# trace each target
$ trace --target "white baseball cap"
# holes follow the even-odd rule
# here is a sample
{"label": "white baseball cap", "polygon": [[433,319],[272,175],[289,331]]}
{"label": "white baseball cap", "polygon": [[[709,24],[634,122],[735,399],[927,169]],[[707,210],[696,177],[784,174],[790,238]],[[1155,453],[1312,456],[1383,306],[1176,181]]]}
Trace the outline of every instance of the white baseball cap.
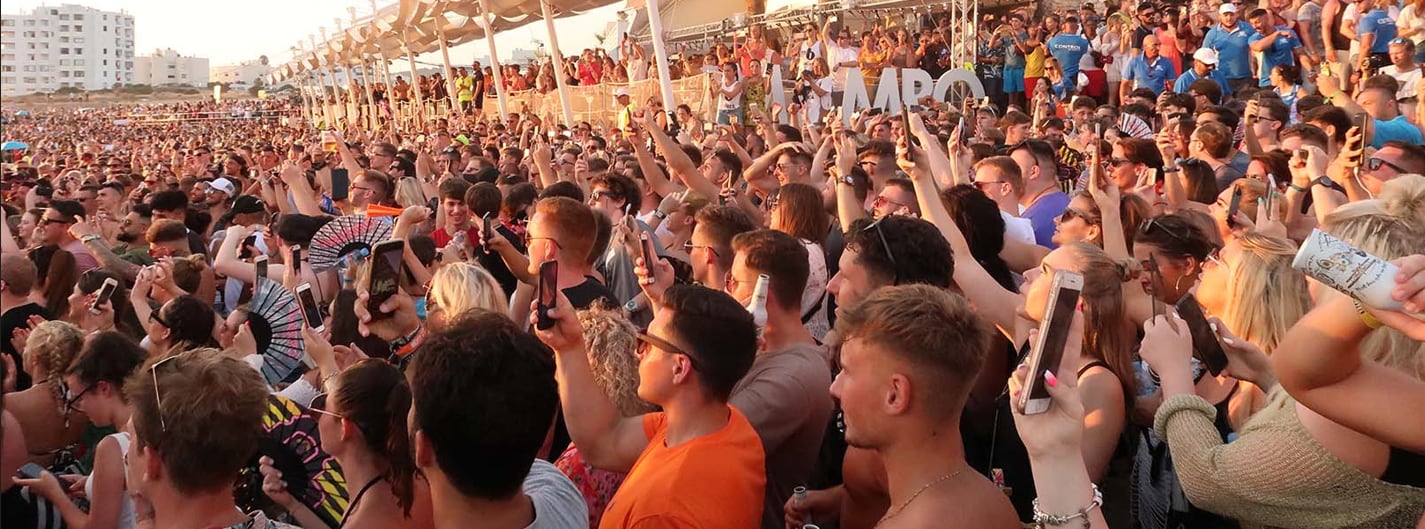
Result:
{"label": "white baseball cap", "polygon": [[1196,50],[1192,56],[1194,60],[1202,62],[1209,65],[1214,65],[1218,64],[1218,54],[1212,49],[1203,47]]}
{"label": "white baseball cap", "polygon": [[1232,3],[1223,3],[1219,8],[1219,14],[1236,13],[1237,11],[1236,5]]}
{"label": "white baseball cap", "polygon": [[234,183],[230,180],[226,178],[218,178],[209,184],[211,189],[223,192],[227,194],[230,199],[237,194]]}
{"label": "white baseball cap", "polygon": [[627,88],[618,88],[614,90],[613,95],[616,97],[628,96],[631,94]]}

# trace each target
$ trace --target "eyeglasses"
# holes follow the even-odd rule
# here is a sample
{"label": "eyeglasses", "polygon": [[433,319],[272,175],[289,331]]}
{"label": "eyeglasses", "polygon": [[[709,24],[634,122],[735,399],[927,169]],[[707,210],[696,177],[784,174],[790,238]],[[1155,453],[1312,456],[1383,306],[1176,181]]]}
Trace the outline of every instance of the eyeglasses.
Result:
{"label": "eyeglasses", "polygon": [[1094,219],[1089,215],[1081,211],[1071,208],[1066,208],[1058,219],[1061,224],[1069,222],[1075,218],[1079,218],[1090,224],[1097,224],[1098,221]]}
{"label": "eyeglasses", "polygon": [[40,219],[41,225],[47,226],[51,224],[73,224],[76,222],[73,220],[57,219],[45,217]]}
{"label": "eyeglasses", "polygon": [[693,355],[664,339],[651,334],[645,329],[640,329],[637,334],[637,338],[640,343],[637,348],[637,355],[641,358],[645,356],[649,346],[656,347],[670,353],[681,355],[688,358],[695,370],[700,370],[700,363]]}
{"label": "eyeglasses", "polygon": [[890,245],[885,237],[880,225],[883,220],[891,216],[888,215],[874,221],[867,225],[862,231],[864,233],[874,230],[885,251],[886,255],[892,266],[893,278],[892,286],[898,284],[899,275],[898,272],[898,265],[894,256]]}
{"label": "eyeglasses", "polygon": [[1185,241],[1189,240],[1187,234],[1177,232],[1164,225],[1156,218],[1151,218],[1144,221],[1140,226],[1140,232],[1146,234],[1150,232],[1155,228],[1159,229],[1171,236],[1177,239]]}
{"label": "eyeglasses", "polygon": [[151,311],[149,317],[150,321],[159,323],[163,326],[171,329],[172,325],[161,316],[160,313],[162,309],[161,308],[156,310]]}
{"label": "eyeglasses", "polygon": [[345,416],[328,411],[326,409],[327,400],[329,393],[324,392],[317,395],[310,401],[308,409],[313,412],[341,419],[346,419]]}
{"label": "eyeglasses", "polygon": [[615,194],[609,191],[601,190],[595,190],[590,193],[590,197],[591,201],[597,201],[606,198],[613,200],[618,198]]}
{"label": "eyeglasses", "polygon": [[1115,167],[1132,163],[1134,163],[1125,158],[1110,158],[1107,160],[1105,160],[1106,165],[1111,167]]}
{"label": "eyeglasses", "polygon": [[712,254],[717,258],[719,255],[715,247],[708,245],[696,245],[691,241],[686,241],[683,246],[684,252],[691,255],[692,251],[699,248],[704,249]]}
{"label": "eyeglasses", "polygon": [[898,208],[909,208],[909,206],[895,201],[883,196],[876,196],[873,200],[873,208],[881,208],[888,204],[894,205]]}
{"label": "eyeglasses", "polygon": [[556,248],[562,250],[562,245],[556,240],[550,237],[533,237],[527,231],[524,237],[524,242],[527,249],[531,245],[534,240],[547,240],[554,244]]}
{"label": "eyeglasses", "polygon": [[858,165],[864,167],[868,166],[874,168],[879,165],[878,162],[870,160],[864,160],[859,162],[858,161]]}
{"label": "eyeglasses", "polygon": [[163,415],[163,408],[160,387],[157,378],[157,370],[162,366],[183,355],[181,354],[171,356],[154,364],[150,368],[151,379],[153,383],[156,403],[156,413],[160,421],[161,431],[167,433],[166,422]]}
{"label": "eyeglasses", "polygon": [[1009,183],[1005,181],[975,181],[971,184],[977,188],[984,192],[988,186]]}
{"label": "eyeglasses", "polygon": [[1377,157],[1373,157],[1366,160],[1366,165],[1367,169],[1372,171],[1380,169],[1383,165],[1391,168],[1400,173],[1406,173],[1410,172],[1401,166]]}
{"label": "eyeglasses", "polygon": [[1226,267],[1225,262],[1221,260],[1221,248],[1214,248],[1207,256],[1207,261],[1211,263],[1216,266]]}
{"label": "eyeglasses", "polygon": [[[76,406],[81,399],[97,385],[97,383],[90,385],[81,391],[68,398],[65,402],[66,410],[71,411],[77,410]],[[68,418],[66,415],[65,421],[68,425]]]}

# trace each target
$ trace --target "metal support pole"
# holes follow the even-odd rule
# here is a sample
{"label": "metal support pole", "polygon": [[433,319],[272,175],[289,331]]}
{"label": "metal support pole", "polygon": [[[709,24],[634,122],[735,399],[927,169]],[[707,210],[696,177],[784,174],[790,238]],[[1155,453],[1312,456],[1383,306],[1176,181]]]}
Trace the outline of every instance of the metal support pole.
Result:
{"label": "metal support pole", "polygon": [[[551,4],[550,0],[540,0],[543,14],[551,44],[551,56],[555,73],[555,78],[564,120],[566,125],[572,128],[575,124],[568,89],[564,74],[564,64],[558,41],[557,32],[554,25]],[[655,0],[647,0],[651,3]]]}
{"label": "metal support pole", "polygon": [[[499,115],[502,123],[507,121],[508,111],[503,77],[494,39],[493,23],[490,19],[488,0],[480,0],[481,8],[480,20],[485,33],[490,55],[491,68],[496,88]],[[562,72],[556,72],[556,80],[562,76]]]}

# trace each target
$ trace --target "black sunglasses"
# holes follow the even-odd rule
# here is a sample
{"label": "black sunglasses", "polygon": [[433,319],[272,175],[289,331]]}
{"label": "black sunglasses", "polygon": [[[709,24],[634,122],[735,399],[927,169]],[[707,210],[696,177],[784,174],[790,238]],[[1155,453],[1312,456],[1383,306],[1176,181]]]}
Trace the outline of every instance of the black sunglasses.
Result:
{"label": "black sunglasses", "polygon": [[893,280],[892,285],[897,285],[899,280],[898,266],[890,245],[885,237],[882,229],[880,223],[887,218],[891,217],[891,215],[887,215],[870,223],[863,229],[863,233],[874,230],[877,235],[880,242],[885,251],[886,255],[892,266],[892,270]]}

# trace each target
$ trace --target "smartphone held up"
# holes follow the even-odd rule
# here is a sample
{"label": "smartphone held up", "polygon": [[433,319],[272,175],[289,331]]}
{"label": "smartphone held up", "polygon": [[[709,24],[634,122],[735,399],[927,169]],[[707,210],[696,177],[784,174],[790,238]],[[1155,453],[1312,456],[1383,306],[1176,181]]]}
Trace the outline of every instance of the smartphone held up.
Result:
{"label": "smartphone held up", "polygon": [[1051,398],[1045,386],[1046,380],[1045,374],[1050,372],[1057,373],[1061,364],[1084,283],[1083,276],[1072,272],[1060,270],[1055,272],[1046,311],[1041,321],[1036,340],[1032,345],[1028,360],[1029,370],[1017,404],[1025,415],[1043,413],[1049,410]]}

